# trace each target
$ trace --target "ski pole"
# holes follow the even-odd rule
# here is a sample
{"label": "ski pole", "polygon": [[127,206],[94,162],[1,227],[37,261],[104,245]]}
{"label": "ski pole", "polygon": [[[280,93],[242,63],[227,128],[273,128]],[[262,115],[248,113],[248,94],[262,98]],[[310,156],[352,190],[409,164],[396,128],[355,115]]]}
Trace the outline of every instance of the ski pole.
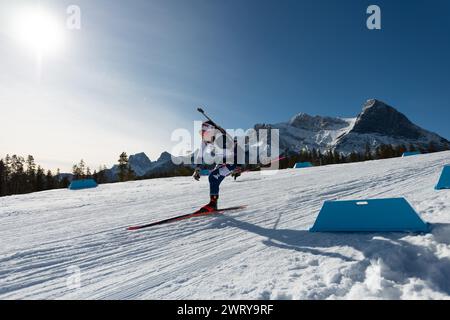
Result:
{"label": "ski pole", "polygon": [[208,116],[202,108],[197,108],[198,113],[199,112],[207,119],[223,134],[227,136],[232,141],[234,141],[234,139],[231,135],[227,133],[225,129],[224,129],[220,126]]}

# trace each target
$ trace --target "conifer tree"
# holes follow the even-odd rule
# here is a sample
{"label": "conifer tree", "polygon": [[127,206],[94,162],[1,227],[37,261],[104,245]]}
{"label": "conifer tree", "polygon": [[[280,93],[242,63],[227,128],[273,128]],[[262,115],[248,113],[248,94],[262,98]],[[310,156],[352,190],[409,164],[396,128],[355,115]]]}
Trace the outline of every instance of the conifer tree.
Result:
{"label": "conifer tree", "polygon": [[45,190],[45,176],[43,168],[40,166],[38,166],[36,172],[36,186],[35,191],[41,191]]}
{"label": "conifer tree", "polygon": [[55,180],[55,179],[52,174],[51,170],[48,170],[45,179],[45,189],[48,190],[54,189],[56,185]]}
{"label": "conifer tree", "polygon": [[7,193],[7,187],[6,189],[7,179],[6,172],[7,172],[5,163],[4,163],[3,159],[0,159],[0,197],[3,196],[5,196]]}
{"label": "conifer tree", "polygon": [[128,171],[129,167],[128,160],[129,162],[126,152],[122,152],[119,157],[118,163],[119,162],[118,168],[119,170],[118,177],[120,182],[123,182],[127,180],[128,176]]}

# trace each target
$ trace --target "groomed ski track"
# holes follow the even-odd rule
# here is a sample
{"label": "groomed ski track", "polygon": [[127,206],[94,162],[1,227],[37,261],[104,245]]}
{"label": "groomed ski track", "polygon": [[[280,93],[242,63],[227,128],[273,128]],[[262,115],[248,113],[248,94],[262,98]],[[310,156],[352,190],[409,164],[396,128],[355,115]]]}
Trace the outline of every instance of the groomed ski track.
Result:
{"label": "groomed ski track", "polygon": [[[137,231],[127,231],[126,227],[168,218],[193,211],[208,201],[207,178],[195,183],[191,177],[182,177],[103,185],[96,189],[78,191],[60,190],[0,198],[0,299],[309,299],[450,299],[450,192],[434,190],[443,166],[450,163],[450,151],[434,154],[350,164],[283,170],[274,175],[247,172],[235,182],[227,178],[221,188],[220,206],[249,205],[246,209],[221,215],[193,219]],[[406,197],[423,219],[433,224],[432,234],[422,235],[394,233],[366,234],[325,234],[308,232],[325,200],[379,198]],[[80,269],[80,288],[66,286],[74,267]]]}

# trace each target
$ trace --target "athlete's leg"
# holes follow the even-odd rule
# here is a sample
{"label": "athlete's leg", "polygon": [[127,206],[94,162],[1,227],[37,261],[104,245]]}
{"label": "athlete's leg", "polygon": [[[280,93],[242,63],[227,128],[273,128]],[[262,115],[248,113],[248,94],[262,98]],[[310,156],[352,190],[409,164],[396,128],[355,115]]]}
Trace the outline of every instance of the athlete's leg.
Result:
{"label": "athlete's leg", "polygon": [[222,165],[218,166],[211,172],[209,176],[210,190],[210,195],[218,196],[221,182],[229,175],[230,175],[235,168],[237,166],[228,164],[226,165]]}
{"label": "athlete's leg", "polygon": [[205,206],[200,209],[199,212],[212,212],[217,210],[217,206],[219,195],[219,188],[221,183],[234,169],[236,165],[220,165],[215,168],[210,174],[208,178],[210,186],[210,202]]}

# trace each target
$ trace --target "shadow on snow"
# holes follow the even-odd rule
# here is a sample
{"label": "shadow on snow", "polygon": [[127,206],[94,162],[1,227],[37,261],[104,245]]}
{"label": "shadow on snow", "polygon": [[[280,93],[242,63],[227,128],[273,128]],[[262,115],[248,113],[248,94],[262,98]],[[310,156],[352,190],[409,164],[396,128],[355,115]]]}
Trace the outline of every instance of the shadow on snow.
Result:
{"label": "shadow on snow", "polygon": [[[364,270],[371,265],[371,261],[381,259],[384,266],[381,270],[381,277],[399,283],[406,283],[409,278],[417,278],[428,282],[432,288],[450,295],[450,259],[446,257],[438,257],[433,249],[437,249],[435,244],[430,245],[426,239],[424,246],[411,243],[409,235],[416,235],[405,233],[311,233],[305,230],[276,229],[278,220],[274,228],[266,228],[230,217],[224,217],[213,223],[213,228],[221,228],[232,227],[256,234],[265,238],[262,242],[264,245],[283,249],[340,259],[346,262],[354,262],[359,264]],[[450,224],[432,224],[432,234],[420,236],[429,238],[429,243],[434,240],[437,244],[450,245]],[[352,247],[363,255],[364,259],[356,259],[337,252],[333,252],[328,249],[340,247]]]}

